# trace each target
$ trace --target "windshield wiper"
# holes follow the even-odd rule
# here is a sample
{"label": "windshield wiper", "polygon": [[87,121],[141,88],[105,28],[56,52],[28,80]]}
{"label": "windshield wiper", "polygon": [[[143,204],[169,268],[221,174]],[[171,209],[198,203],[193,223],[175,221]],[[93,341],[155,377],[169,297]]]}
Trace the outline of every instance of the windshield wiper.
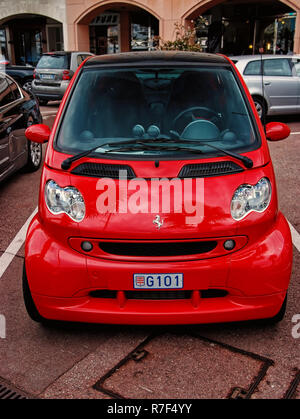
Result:
{"label": "windshield wiper", "polygon": [[[63,170],[67,170],[71,167],[72,163],[82,158],[87,156],[99,148],[105,146],[113,147],[118,146],[135,145],[139,145],[143,146],[143,150],[156,150],[179,151],[177,150],[189,151],[193,153],[201,154],[204,152],[197,149],[186,147],[175,146],[171,147],[162,146],[159,144],[152,144],[156,142],[161,143],[175,143],[179,141],[186,143],[191,144],[201,145],[210,147],[240,161],[244,164],[246,168],[253,168],[253,161],[247,157],[231,151],[228,151],[208,143],[203,142],[196,140],[187,140],[178,138],[174,139],[166,138],[162,137],[157,139],[133,139],[121,141],[113,143],[103,143],[99,144],[91,149],[81,152],[73,156],[66,159],[62,162],[61,167]],[[108,150],[104,152],[106,153],[110,152],[140,150],[132,147],[126,148],[127,147],[122,147],[118,149]]]}
{"label": "windshield wiper", "polygon": [[[139,140],[141,139],[122,141],[106,145],[113,146],[127,144],[140,144],[142,145],[146,143],[156,143],[154,142],[172,143],[180,141],[190,144],[201,145],[210,147],[224,154],[234,158],[242,162],[246,168],[253,168],[253,161],[246,156],[241,155],[232,151],[225,150],[221,148],[208,143],[203,142],[198,140],[193,140],[183,139],[179,138],[173,139],[166,138]],[[191,150],[198,150],[188,148],[186,149]]]}

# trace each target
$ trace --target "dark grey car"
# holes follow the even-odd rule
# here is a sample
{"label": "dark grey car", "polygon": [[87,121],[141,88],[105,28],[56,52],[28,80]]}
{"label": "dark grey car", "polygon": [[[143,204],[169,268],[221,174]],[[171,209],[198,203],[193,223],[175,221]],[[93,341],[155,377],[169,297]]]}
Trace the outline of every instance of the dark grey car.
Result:
{"label": "dark grey car", "polygon": [[231,58],[242,75],[253,98],[258,113],[261,118],[265,115],[290,114],[300,113],[300,55],[293,55],[289,56],[279,55],[252,55],[248,56],[235,56]]}
{"label": "dark grey car", "polygon": [[42,118],[37,101],[30,92],[21,89],[13,79],[4,73],[0,73],[0,182],[9,175],[23,167],[30,171],[36,171],[40,166],[42,159],[42,149],[41,144],[33,143],[27,140],[25,133],[26,128],[31,125],[42,122]]}
{"label": "dark grey car", "polygon": [[73,51],[71,52],[65,51],[63,52],[54,52],[43,54],[36,67],[34,74],[34,79],[32,85],[32,91],[38,98],[41,105],[46,105],[49,100],[61,100],[67,88],[70,81],[78,67],[85,59],[93,54],[86,52]]}

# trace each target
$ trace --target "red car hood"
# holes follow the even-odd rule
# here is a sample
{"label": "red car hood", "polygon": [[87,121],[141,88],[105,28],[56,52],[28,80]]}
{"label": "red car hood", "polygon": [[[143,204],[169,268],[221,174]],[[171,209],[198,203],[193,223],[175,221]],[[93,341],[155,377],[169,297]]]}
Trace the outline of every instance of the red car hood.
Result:
{"label": "red car hood", "polygon": [[[42,211],[46,218],[55,220],[55,223],[70,227],[68,235],[94,238],[123,239],[177,239],[215,237],[229,236],[239,234],[250,235],[254,219],[256,224],[266,225],[267,219],[274,216],[277,208],[277,201],[272,164],[267,164],[269,160],[268,150],[264,147],[246,154],[254,161],[253,169],[246,169],[243,164],[236,161],[245,171],[229,175],[216,176],[199,179],[189,179],[191,188],[183,193],[183,208],[181,212],[176,209],[176,203],[171,199],[169,211],[154,208],[150,209],[153,198],[150,185],[150,178],[176,178],[184,165],[195,163],[206,163],[212,161],[233,161],[233,159],[225,157],[187,161],[160,161],[159,167],[155,167],[154,161],[119,161],[92,159],[82,159],[74,164],[68,173],[60,169],[60,164],[68,156],[52,151],[51,156],[56,155],[56,159],[48,159],[48,165],[52,166],[55,170],[46,166],[43,173],[42,186],[49,179],[55,180],[61,187],[74,186],[82,193],[86,207],[86,215],[83,221],[79,223],[73,223],[64,213],[53,217],[46,208]],[[130,211],[123,213],[118,212],[99,213],[99,205],[103,204],[103,179],[76,175],[69,173],[76,167],[85,162],[113,164],[126,164],[132,167],[137,177],[149,179],[143,183],[149,187],[142,190],[133,185],[134,180],[130,181],[134,190],[128,191],[128,202],[136,201],[142,212],[136,213]],[[272,200],[268,210],[261,214],[253,213],[238,222],[233,219],[230,211],[231,199],[238,186],[245,183],[256,184],[263,175],[269,177],[274,188]],[[120,204],[119,194],[120,190],[119,180],[110,180],[115,186],[116,207]],[[42,192],[40,209],[45,207]],[[184,179],[180,179],[182,186],[184,190]],[[159,217],[160,226],[154,221]],[[191,214],[191,208],[196,210]],[[161,205],[162,194],[159,201]]]}

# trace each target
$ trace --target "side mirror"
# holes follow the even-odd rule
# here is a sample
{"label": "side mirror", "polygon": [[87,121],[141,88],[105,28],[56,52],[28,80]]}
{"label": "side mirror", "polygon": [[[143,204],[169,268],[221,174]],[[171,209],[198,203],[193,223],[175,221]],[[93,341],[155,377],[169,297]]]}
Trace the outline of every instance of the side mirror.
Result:
{"label": "side mirror", "polygon": [[286,138],[290,135],[290,129],[286,124],[278,122],[271,122],[266,125],[266,136],[269,141],[278,141],[282,140]]}
{"label": "side mirror", "polygon": [[32,125],[26,129],[25,134],[28,140],[38,143],[42,144],[48,142],[51,132],[50,128],[47,125],[43,124],[35,124],[37,125]]}

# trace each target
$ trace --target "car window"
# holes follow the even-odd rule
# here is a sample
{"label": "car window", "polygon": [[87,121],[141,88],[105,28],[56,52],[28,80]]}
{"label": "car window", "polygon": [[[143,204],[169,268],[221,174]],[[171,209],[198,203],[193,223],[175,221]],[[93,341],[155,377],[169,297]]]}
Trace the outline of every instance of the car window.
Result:
{"label": "car window", "polygon": [[248,63],[244,71],[244,75],[260,75],[261,73],[261,61],[259,60],[255,60],[257,61],[252,61]]}
{"label": "car window", "polygon": [[0,107],[6,106],[7,105],[15,100],[12,90],[11,90],[6,78],[0,76]]}
{"label": "car window", "polygon": [[16,83],[10,79],[7,79],[9,85],[13,94],[14,98],[14,100],[20,99],[21,97],[20,91]]}
{"label": "car window", "polygon": [[79,66],[84,60],[90,56],[89,54],[81,54],[77,56],[77,65]]}
{"label": "car window", "polygon": [[292,60],[294,64],[294,66],[298,77],[299,76],[300,78],[300,59],[294,59]]}
{"label": "car window", "polygon": [[288,60],[289,59],[267,59],[265,60],[264,61],[264,75],[267,76],[292,76],[292,72],[290,64]]}
{"label": "car window", "polygon": [[86,56],[79,54],[81,55],[77,55],[77,66],[78,66],[85,60]]}
{"label": "car window", "polygon": [[40,59],[36,67],[38,69],[69,69],[69,60],[68,55],[56,54],[44,54]]}
{"label": "car window", "polygon": [[[151,138],[151,132],[156,132],[159,137],[173,138],[175,130],[181,142],[192,137],[202,141],[209,141],[217,146],[228,149],[247,150],[254,147],[257,140],[245,99],[232,71],[228,68],[208,67],[176,68],[133,68],[122,70],[110,69],[89,69],[82,72],[65,113],[56,142],[59,149],[68,152],[79,152],[103,144],[115,142],[121,139],[144,138]],[[143,156],[148,155],[179,156],[181,152],[165,150],[145,150],[127,150],[126,154]],[[202,153],[213,153],[211,147],[204,150],[200,146]]]}

